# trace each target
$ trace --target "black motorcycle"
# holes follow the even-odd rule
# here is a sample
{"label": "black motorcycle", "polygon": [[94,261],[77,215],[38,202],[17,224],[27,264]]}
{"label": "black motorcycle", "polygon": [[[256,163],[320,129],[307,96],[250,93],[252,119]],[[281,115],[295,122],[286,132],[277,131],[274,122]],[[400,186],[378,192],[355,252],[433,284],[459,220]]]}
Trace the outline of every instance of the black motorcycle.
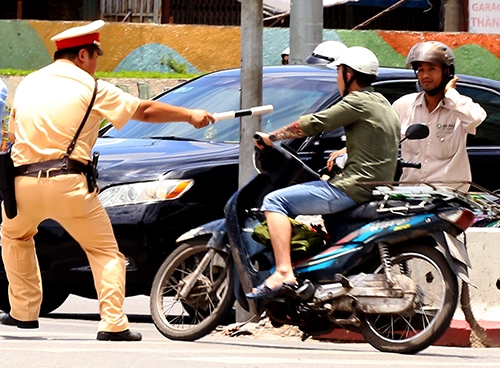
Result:
{"label": "black motorcycle", "polygon": [[[371,190],[378,199],[338,213],[323,217],[325,229],[324,240],[320,246],[292,256],[299,286],[285,288],[271,298],[252,300],[246,299],[245,294],[261,283],[274,271],[273,250],[255,239],[254,230],[265,219],[259,208],[264,196],[274,190],[294,184],[319,179],[318,173],[312,171],[288,148],[276,144],[261,150],[256,149],[254,159],[258,174],[230,198],[225,207],[225,218],[191,230],[178,239],[179,246],[165,261],[158,271],[151,290],[151,311],[154,324],[163,335],[173,340],[194,340],[205,336],[225,320],[236,299],[242,307],[258,316],[265,314],[276,327],[285,324],[298,326],[305,337],[323,335],[339,328],[361,333],[367,342],[380,351],[403,353],[416,353],[426,348],[438,339],[449,326],[458,302],[458,277],[467,283],[470,264],[465,246],[457,237],[475,220],[467,201],[455,191],[426,186],[415,187],[397,186],[395,182],[366,184],[366,189]],[[408,130],[406,139],[419,139],[427,135],[420,124]],[[406,166],[419,166],[407,162]]]}

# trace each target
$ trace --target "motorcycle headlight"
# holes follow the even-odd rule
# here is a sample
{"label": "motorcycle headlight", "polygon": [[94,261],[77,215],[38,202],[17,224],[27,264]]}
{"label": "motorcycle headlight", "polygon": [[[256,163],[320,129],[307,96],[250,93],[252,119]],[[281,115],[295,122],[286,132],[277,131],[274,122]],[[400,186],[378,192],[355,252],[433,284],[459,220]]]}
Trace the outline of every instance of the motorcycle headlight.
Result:
{"label": "motorcycle headlight", "polygon": [[177,199],[190,189],[194,182],[193,180],[161,180],[157,181],[135,183],[113,186],[106,189],[99,193],[99,198],[104,207],[108,207],[143,203]]}

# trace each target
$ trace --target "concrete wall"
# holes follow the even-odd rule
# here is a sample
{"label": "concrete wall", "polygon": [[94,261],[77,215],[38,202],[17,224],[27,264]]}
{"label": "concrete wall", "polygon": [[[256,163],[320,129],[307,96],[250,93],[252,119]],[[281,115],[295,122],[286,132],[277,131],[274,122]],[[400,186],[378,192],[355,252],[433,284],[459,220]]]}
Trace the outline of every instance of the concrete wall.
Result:
{"label": "concrete wall", "polygon": [[[138,97],[147,99],[186,81],[186,79],[154,79],[116,78],[101,78],[104,80],[116,85],[135,96]],[[8,88],[8,93],[6,103],[8,107],[12,106],[13,99],[18,85],[24,77],[20,76],[0,76]]]}
{"label": "concrete wall", "polygon": [[[240,66],[240,28],[228,26],[207,26],[162,24],[108,23],[102,30],[102,47],[106,54],[99,60],[99,70],[106,71],[133,70],[171,72],[169,65],[175,62],[185,65],[188,72],[199,73]],[[379,57],[381,65],[404,67],[406,55],[413,44],[426,40],[438,40],[446,43],[455,51],[457,72],[500,80],[500,56],[499,35],[460,33],[409,32],[331,30],[327,29],[323,33],[324,40],[340,40],[348,46],[359,45],[372,49]],[[27,20],[0,20],[0,69],[12,68],[26,70],[37,69],[50,63],[55,47],[50,38],[54,35],[70,27],[85,24],[84,22],[41,21]],[[276,65],[280,63],[280,53],[289,43],[289,28],[264,28],[263,65]]]}
{"label": "concrete wall", "polygon": [[[471,280],[475,287],[470,287],[471,303],[472,310],[476,319],[484,321],[500,321],[500,254],[499,250],[500,244],[500,228],[469,228],[466,233],[467,247],[472,265],[469,275]],[[457,310],[456,318],[464,319],[461,310]]]}

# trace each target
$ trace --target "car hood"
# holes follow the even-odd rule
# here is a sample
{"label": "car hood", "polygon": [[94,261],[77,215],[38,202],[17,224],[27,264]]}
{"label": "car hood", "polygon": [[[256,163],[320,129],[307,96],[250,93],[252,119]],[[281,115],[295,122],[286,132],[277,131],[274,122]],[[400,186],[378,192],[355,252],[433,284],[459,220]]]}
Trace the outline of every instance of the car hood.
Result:
{"label": "car hood", "polygon": [[168,178],[185,178],[186,173],[199,167],[213,166],[216,161],[217,165],[236,164],[238,160],[239,145],[197,141],[186,141],[143,139],[99,138],[94,148],[100,154],[98,166],[99,174],[99,186],[103,188],[109,185],[151,180],[156,180],[161,177]]}

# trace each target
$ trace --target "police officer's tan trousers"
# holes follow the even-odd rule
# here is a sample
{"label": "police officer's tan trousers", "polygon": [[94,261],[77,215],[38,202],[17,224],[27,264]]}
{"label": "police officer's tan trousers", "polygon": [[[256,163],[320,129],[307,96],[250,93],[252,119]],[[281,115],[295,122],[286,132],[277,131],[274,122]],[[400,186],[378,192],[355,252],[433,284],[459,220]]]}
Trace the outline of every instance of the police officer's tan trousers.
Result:
{"label": "police officer's tan trousers", "polygon": [[3,222],[2,227],[2,255],[9,282],[9,296],[12,317],[22,321],[38,320],[42,296],[40,272],[34,246],[33,238],[41,221],[50,218],[60,223],[67,232],[77,241],[87,254],[92,271],[99,302],[101,320],[98,327],[99,331],[119,332],[128,329],[128,320],[122,309],[125,295],[125,259],[118,249],[109,218],[95,193],[89,194],[84,174],[73,174],[41,178],[21,176],[16,178],[15,185],[18,213],[14,219],[7,219],[2,205]]}

